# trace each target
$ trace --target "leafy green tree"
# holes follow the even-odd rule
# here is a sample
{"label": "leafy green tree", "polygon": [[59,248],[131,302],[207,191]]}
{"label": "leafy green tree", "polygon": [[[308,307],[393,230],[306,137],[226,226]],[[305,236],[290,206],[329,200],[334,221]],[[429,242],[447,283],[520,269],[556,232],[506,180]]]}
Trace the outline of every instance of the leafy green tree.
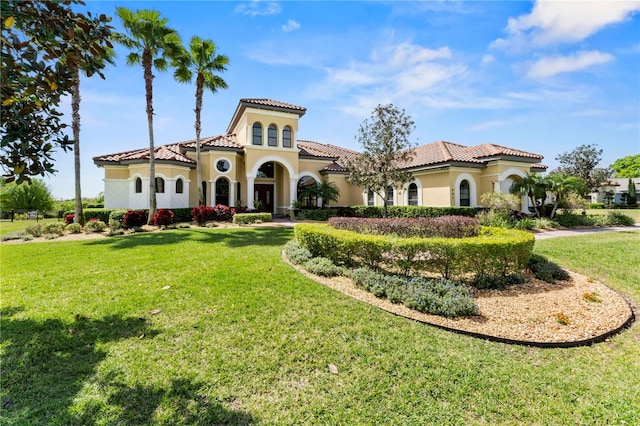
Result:
{"label": "leafy green tree", "polygon": [[214,93],[221,89],[227,88],[227,84],[217,73],[225,71],[229,60],[226,56],[217,54],[214,42],[210,40],[204,40],[194,36],[190,42],[189,50],[181,49],[174,59],[173,64],[176,68],[174,74],[175,79],[182,83],[191,83],[195,75],[196,90],[195,95],[196,100],[195,107],[196,161],[197,178],[199,194],[199,204],[204,205],[204,196],[201,184],[202,178],[200,135],[201,131],[201,113],[204,88]]}
{"label": "leafy green tree", "polygon": [[[95,17],[75,11],[84,3],[78,0],[69,0],[62,2],[40,1],[4,0],[0,4],[1,49],[0,60],[1,82],[0,137],[0,166],[7,181],[27,182],[34,176],[55,173],[53,157],[56,147],[66,151],[74,144],[64,132],[66,127],[58,108],[63,95],[71,93],[74,80],[74,67],[86,62],[90,56],[101,56],[110,45],[100,35],[111,30],[107,24],[110,18],[103,14]],[[86,70],[104,77],[100,70],[89,66]]]}
{"label": "leafy green tree", "polygon": [[640,153],[635,155],[630,155],[616,160],[611,166],[615,173],[615,177],[619,178],[623,178],[627,177],[629,178],[640,177]]}
{"label": "leafy green tree", "polygon": [[370,118],[365,120],[360,126],[356,138],[363,147],[363,152],[352,159],[346,161],[346,166],[350,173],[347,179],[350,183],[361,186],[378,194],[383,200],[383,216],[387,217],[387,203],[390,186],[397,184],[402,185],[412,180],[412,175],[405,167],[415,156],[415,144],[409,141],[410,134],[415,128],[414,123],[410,116],[406,116],[404,110],[400,110],[392,104],[383,105],[379,104],[373,111]]}
{"label": "leafy green tree", "polygon": [[510,191],[513,194],[523,195],[528,197],[534,209],[535,213],[538,218],[540,217],[540,211],[538,207],[537,200],[541,200],[543,202],[546,197],[545,193],[549,183],[539,174],[528,174],[528,175],[512,184]]}
{"label": "leafy green tree", "polygon": [[35,179],[31,179],[31,181],[20,184],[13,182],[3,184],[2,191],[3,194],[2,198],[3,202],[2,209],[6,211],[11,209],[20,210],[32,210],[47,211],[52,209],[54,204],[54,200],[48,187],[41,180]]}
{"label": "leafy green tree", "polygon": [[637,194],[635,185],[632,179],[633,178],[629,178],[628,183],[627,201],[627,205],[633,206],[637,205]]}
{"label": "leafy green tree", "polygon": [[181,50],[181,40],[176,31],[167,26],[167,18],[162,18],[159,12],[152,10],[142,10],[132,11],[124,7],[118,7],[115,12],[121,20],[126,33],[114,33],[114,40],[132,51],[127,56],[127,63],[132,66],[142,64],[145,86],[146,104],[149,138],[149,193],[150,199],[149,206],[148,223],[152,224],[157,208],[155,177],[155,155],[153,121],[153,69],[160,71],[167,70],[171,57]]}
{"label": "leafy green tree", "polygon": [[558,155],[556,159],[562,164],[553,172],[577,177],[582,179],[590,189],[595,189],[603,182],[612,176],[612,171],[608,168],[598,168],[603,150],[598,148],[595,144],[580,145],[572,151]]}

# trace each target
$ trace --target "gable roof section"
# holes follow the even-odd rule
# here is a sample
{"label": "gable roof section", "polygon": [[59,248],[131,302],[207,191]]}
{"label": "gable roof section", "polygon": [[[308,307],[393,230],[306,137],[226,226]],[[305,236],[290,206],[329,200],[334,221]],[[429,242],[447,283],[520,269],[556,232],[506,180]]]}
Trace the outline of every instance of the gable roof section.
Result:
{"label": "gable roof section", "polygon": [[241,98],[228,126],[227,133],[233,132],[234,128],[247,107],[250,107],[274,111],[286,112],[298,115],[298,117],[302,117],[306,112],[306,108],[299,106],[279,101],[268,99],[259,99]]}
{"label": "gable roof section", "polygon": [[[195,150],[195,140],[186,141],[157,147],[154,148],[156,162],[172,163],[195,168],[196,162],[184,155],[185,151]],[[148,162],[149,158],[149,148],[134,150],[94,157],[93,160],[96,165],[105,165],[110,164],[117,165]],[[201,148],[204,150],[210,149],[219,150],[230,150],[242,152],[243,148],[236,142],[235,135],[221,135],[219,136],[201,138]]]}

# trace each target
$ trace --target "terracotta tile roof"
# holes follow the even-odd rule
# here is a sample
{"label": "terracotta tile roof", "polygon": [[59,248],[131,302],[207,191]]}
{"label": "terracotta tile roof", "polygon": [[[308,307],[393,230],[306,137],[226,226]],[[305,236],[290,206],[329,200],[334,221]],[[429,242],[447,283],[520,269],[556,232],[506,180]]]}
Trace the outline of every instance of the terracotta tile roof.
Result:
{"label": "terracotta tile roof", "polygon": [[299,106],[283,102],[273,100],[269,99],[252,99],[244,98],[240,99],[240,103],[251,105],[255,105],[259,106],[290,110],[302,112],[302,113],[306,112],[306,108]]}
{"label": "terracotta tile roof", "polygon": [[[155,161],[166,161],[182,163],[189,166],[196,165],[195,161],[187,157],[184,153],[187,150],[195,149],[195,139],[187,141],[155,147]],[[149,148],[134,150],[94,157],[93,160],[95,164],[116,163],[144,162],[149,160]],[[242,150],[242,146],[237,143],[235,135],[221,135],[219,136],[201,138],[201,147],[205,149],[208,147],[211,148],[233,149]]]}
{"label": "terracotta tile roof", "polygon": [[453,162],[458,162],[484,164],[487,157],[504,156],[519,157],[536,160],[544,158],[539,155],[515,149],[505,147],[493,144],[486,144],[469,147],[445,141],[440,141],[415,147],[415,155],[413,159],[404,166],[404,168],[411,168]]}
{"label": "terracotta tile roof", "polygon": [[316,157],[323,158],[333,158],[334,162],[330,165],[325,167],[324,171],[344,172],[348,170],[344,166],[346,160],[356,157],[360,153],[331,144],[324,144],[312,141],[298,140],[298,148],[300,148],[300,156]]}

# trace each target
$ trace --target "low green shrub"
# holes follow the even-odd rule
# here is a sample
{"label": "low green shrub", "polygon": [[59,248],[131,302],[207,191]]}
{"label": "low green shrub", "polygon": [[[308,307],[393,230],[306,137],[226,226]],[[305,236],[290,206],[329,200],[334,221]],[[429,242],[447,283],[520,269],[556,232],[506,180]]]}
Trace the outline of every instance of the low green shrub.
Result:
{"label": "low green shrub", "polygon": [[546,282],[553,284],[557,281],[569,280],[569,274],[558,265],[550,261],[543,256],[535,254],[530,257],[527,267],[537,278]]}
{"label": "low green shrub", "polygon": [[604,209],[604,203],[590,203],[589,206],[590,209]]}
{"label": "low green shrub", "polygon": [[188,222],[192,222],[193,219],[192,214],[192,208],[173,208],[172,210],[174,214],[173,221],[175,223]]}
{"label": "low green shrub", "polygon": [[322,276],[330,277],[342,275],[342,269],[334,264],[329,259],[322,257],[314,257],[305,262],[303,265],[304,268],[311,273]]}
{"label": "low green shrub", "polygon": [[432,280],[419,276],[415,277],[409,277],[380,274],[368,268],[358,268],[352,271],[351,276],[355,283],[378,297],[385,297],[395,303],[403,302],[407,307],[421,312],[449,317],[469,316],[477,314],[478,308],[469,289],[463,284],[444,279]]}
{"label": "low green shrub", "polygon": [[42,230],[43,234],[53,234],[58,235],[58,236],[63,234],[65,229],[65,226],[63,222],[54,222],[50,223],[47,223],[42,226]]}
{"label": "low green shrub", "polygon": [[[402,217],[407,218],[451,216],[462,216],[475,217],[477,213],[484,209],[469,207],[437,207],[415,206],[387,206],[387,217],[392,218],[398,218]],[[347,211],[349,215],[356,217],[367,218],[383,218],[383,207],[379,206],[353,206]]]}
{"label": "low green shrub", "polygon": [[483,228],[477,237],[463,238],[399,238],[390,236],[361,234],[351,231],[339,230],[324,224],[297,224],[294,229],[296,239],[301,246],[306,248],[315,256],[327,257],[338,265],[364,264],[375,268],[380,264],[392,269],[396,268],[406,274],[426,272],[438,273],[444,277],[461,276],[471,273],[475,275],[503,275],[523,269],[526,265],[535,241],[533,235],[524,231],[495,228]]}
{"label": "low green shrub", "polygon": [[39,237],[43,235],[43,228],[41,224],[37,223],[37,224],[26,227],[25,230],[26,233],[33,236],[34,237]]}
{"label": "low green shrub", "polygon": [[60,236],[60,234],[50,233],[45,233],[43,236],[43,238],[47,240],[51,240],[56,238]]}
{"label": "low green shrub", "polygon": [[12,240],[23,239],[27,236],[32,236],[23,231],[18,231],[20,232],[16,232],[10,233],[0,236],[0,241],[7,241]]}
{"label": "low green shrub", "polygon": [[303,264],[308,261],[313,257],[309,250],[299,246],[294,240],[290,240],[284,247],[286,257],[294,264]]}
{"label": "low green shrub", "polygon": [[110,212],[108,222],[110,231],[112,232],[124,227],[123,222],[124,222],[124,218],[127,212],[127,209],[115,209]]}
{"label": "low green shrub", "polygon": [[[88,208],[83,210],[83,215],[86,223],[95,218],[105,223],[108,223],[110,214],[113,209],[92,209]],[[74,211],[71,211],[70,214],[74,214]]]}
{"label": "low green shrub", "polygon": [[305,220],[326,221],[330,218],[336,216],[338,211],[337,209],[301,209],[297,215],[297,220]]}
{"label": "low green shrub", "polygon": [[102,220],[92,219],[85,224],[85,232],[87,233],[102,232],[106,229],[106,225]]}
{"label": "low green shrub", "polygon": [[65,229],[68,233],[73,234],[77,234],[82,232],[82,225],[81,225],[78,223],[71,223],[67,225]]}
{"label": "low green shrub", "polygon": [[241,225],[257,223],[272,222],[272,213],[236,213],[233,217],[233,223]]}
{"label": "low green shrub", "polygon": [[477,276],[471,281],[471,285],[476,288],[481,289],[503,289],[509,286],[514,285],[523,284],[525,281],[524,277],[520,274],[516,273],[512,273],[504,276],[489,275],[481,275]]}
{"label": "low green shrub", "polygon": [[559,225],[558,223],[550,219],[545,217],[540,217],[542,218],[535,218],[534,220],[535,226],[534,224],[534,229],[553,229],[558,227]]}
{"label": "low green shrub", "polygon": [[606,221],[608,225],[621,226],[634,226],[635,220],[631,217],[619,212],[613,211],[609,211],[606,216]]}

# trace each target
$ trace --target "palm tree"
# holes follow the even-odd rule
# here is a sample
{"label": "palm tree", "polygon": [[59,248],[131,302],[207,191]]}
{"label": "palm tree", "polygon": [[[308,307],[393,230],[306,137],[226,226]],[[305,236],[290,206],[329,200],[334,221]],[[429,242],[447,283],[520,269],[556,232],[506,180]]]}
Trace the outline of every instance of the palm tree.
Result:
{"label": "palm tree", "polygon": [[196,146],[196,164],[199,201],[200,206],[204,204],[204,196],[202,187],[201,152],[200,140],[202,100],[205,88],[214,93],[219,89],[227,88],[226,82],[214,73],[225,71],[229,60],[225,55],[217,55],[215,43],[210,40],[203,40],[195,36],[191,38],[189,51],[183,48],[174,59],[173,64],[176,68],[174,74],[175,79],[181,83],[190,83],[195,75],[196,88],[195,118]]}
{"label": "palm tree", "polygon": [[115,12],[121,20],[127,34],[115,33],[114,40],[131,50],[127,57],[128,65],[142,64],[145,84],[146,103],[149,137],[149,194],[150,198],[149,207],[148,223],[152,225],[157,206],[155,176],[155,161],[153,125],[153,68],[164,72],[168,67],[168,61],[180,48],[180,38],[176,31],[166,26],[168,19],[160,17],[160,13],[153,10],[142,10],[132,11],[124,7],[118,7]]}
{"label": "palm tree", "polygon": [[544,202],[545,196],[545,192],[548,185],[544,178],[537,174],[529,174],[520,180],[513,183],[510,189],[510,193],[528,196],[535,211],[536,217],[540,218],[540,212],[537,205],[537,200],[540,199]]}
{"label": "palm tree", "polygon": [[561,173],[553,173],[546,177],[549,183],[549,190],[554,193],[555,197],[554,203],[550,218],[554,218],[558,207],[565,199],[567,195],[573,192],[580,194],[584,193],[586,186],[585,181],[578,177],[568,175]]}
{"label": "palm tree", "polygon": [[322,208],[331,201],[336,202],[338,201],[340,192],[338,186],[334,182],[330,182],[323,180],[318,186],[318,195],[322,200]]}

